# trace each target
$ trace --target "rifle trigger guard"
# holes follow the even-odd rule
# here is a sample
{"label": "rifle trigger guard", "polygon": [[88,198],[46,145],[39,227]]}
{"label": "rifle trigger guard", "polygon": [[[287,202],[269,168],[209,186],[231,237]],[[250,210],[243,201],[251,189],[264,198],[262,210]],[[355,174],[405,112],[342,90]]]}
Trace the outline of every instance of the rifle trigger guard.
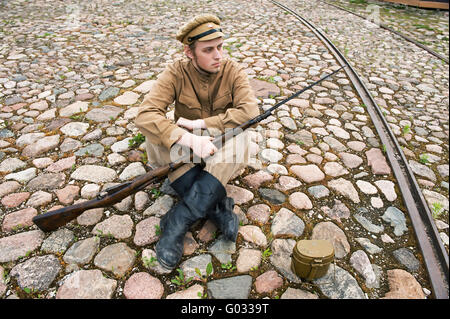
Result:
{"label": "rifle trigger guard", "polygon": [[101,192],[97,195],[97,199],[103,199],[105,196],[110,195],[126,187],[132,183],[130,182],[124,182],[126,183],[121,183],[121,184],[110,187]]}
{"label": "rifle trigger guard", "polygon": [[103,199],[108,193],[104,191],[102,192],[98,194],[97,193],[96,199],[99,200]]}

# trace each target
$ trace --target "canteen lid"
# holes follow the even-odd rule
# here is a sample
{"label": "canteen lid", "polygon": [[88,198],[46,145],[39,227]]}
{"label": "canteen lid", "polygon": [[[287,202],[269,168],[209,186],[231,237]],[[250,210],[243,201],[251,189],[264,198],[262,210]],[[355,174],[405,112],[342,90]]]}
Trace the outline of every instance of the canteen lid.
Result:
{"label": "canteen lid", "polygon": [[306,257],[315,258],[322,258],[334,255],[334,248],[331,242],[327,240],[299,240],[296,245],[296,250],[302,255]]}

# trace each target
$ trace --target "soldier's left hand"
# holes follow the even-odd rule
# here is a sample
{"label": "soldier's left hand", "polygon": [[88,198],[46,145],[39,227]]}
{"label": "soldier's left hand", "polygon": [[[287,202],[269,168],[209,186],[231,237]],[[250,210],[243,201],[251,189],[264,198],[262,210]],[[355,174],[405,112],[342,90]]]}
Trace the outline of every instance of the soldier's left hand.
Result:
{"label": "soldier's left hand", "polygon": [[206,127],[204,120],[200,119],[196,120],[189,120],[185,118],[181,117],[180,117],[176,123],[178,126],[183,127],[191,131],[195,130],[196,129],[205,129]]}

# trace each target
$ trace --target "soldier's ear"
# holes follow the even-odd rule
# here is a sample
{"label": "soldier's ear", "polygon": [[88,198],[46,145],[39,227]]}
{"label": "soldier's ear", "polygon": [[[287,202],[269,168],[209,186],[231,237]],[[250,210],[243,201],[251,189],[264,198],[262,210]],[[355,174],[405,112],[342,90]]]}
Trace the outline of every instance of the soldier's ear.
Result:
{"label": "soldier's ear", "polygon": [[194,57],[194,54],[189,46],[190,45],[184,45],[184,52],[187,57],[191,59],[195,58]]}

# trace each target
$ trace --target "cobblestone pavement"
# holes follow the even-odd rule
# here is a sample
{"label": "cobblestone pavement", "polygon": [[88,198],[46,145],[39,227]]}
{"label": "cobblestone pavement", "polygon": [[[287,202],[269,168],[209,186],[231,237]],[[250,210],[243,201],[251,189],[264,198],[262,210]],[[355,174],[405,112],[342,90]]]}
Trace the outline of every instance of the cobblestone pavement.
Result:
{"label": "cobblestone pavement", "polygon": [[[248,73],[263,110],[313,81],[337,68],[337,63],[320,41],[293,17],[267,1],[180,1],[6,1],[0,4],[0,184],[0,297],[6,298],[298,298],[424,298],[430,294],[430,287],[418,247],[393,174],[390,169],[370,118],[345,74],[340,73],[284,105],[260,125],[252,136],[261,149],[254,163],[226,185],[228,194],[234,198],[241,224],[237,243],[224,241],[209,220],[197,223],[185,239],[185,249],[180,268],[187,280],[174,282],[180,271],[166,272],[156,263],[154,250],[160,218],[177,200],[166,183],[154,185],[110,207],[88,211],[69,224],[52,233],[43,233],[31,223],[32,217],[46,211],[92,198],[100,190],[144,173],[144,149],[133,121],[141,101],[165,65],[183,56],[181,48],[174,38],[177,29],[188,18],[201,12],[217,14],[222,20],[227,37],[225,47],[228,56],[240,62]],[[386,31],[319,1],[283,0],[286,4],[326,32],[363,77],[401,144],[436,219],[436,224],[448,250],[448,65]],[[294,275],[290,268],[290,255],[297,239],[330,239],[335,247],[335,265],[320,279],[308,283]],[[439,19],[430,18],[418,23],[448,33],[448,23],[443,25]]]}
{"label": "cobblestone pavement", "polygon": [[353,1],[345,0],[328,0],[323,2],[325,2],[340,6],[341,7],[366,17],[374,22],[383,24],[409,37],[430,48],[436,52],[444,56],[449,57],[449,35],[448,10],[423,9],[405,5],[373,0],[357,0]]}

